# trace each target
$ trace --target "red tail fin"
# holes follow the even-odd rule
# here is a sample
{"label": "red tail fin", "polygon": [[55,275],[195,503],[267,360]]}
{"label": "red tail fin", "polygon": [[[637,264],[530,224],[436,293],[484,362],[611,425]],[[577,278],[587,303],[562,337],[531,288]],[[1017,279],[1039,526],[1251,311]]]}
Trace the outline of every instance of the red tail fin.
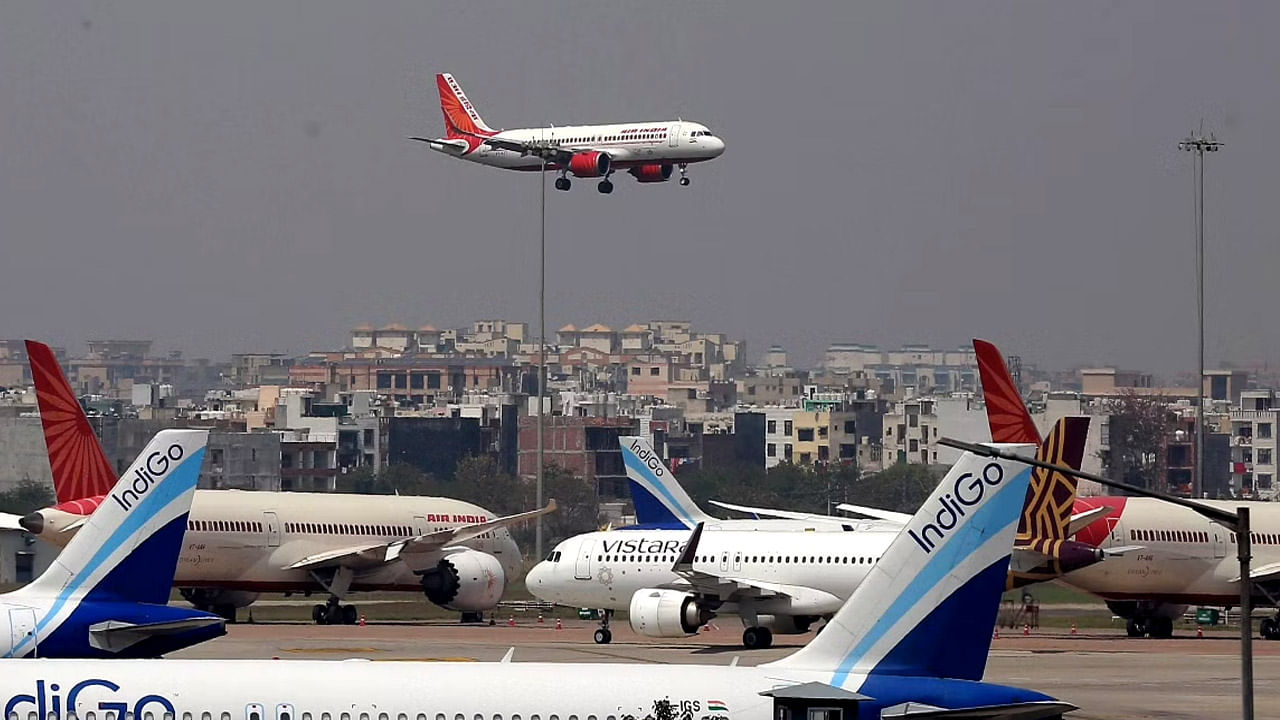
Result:
{"label": "red tail fin", "polygon": [[106,494],[115,486],[117,477],[52,350],[43,343],[27,340],[26,347],[37,393],[37,399],[51,466],[57,500],[61,503]]}
{"label": "red tail fin", "polygon": [[457,138],[472,139],[492,136],[497,133],[486,125],[457,82],[450,73],[437,74],[437,85],[448,138]]}
{"label": "red tail fin", "polygon": [[994,345],[986,341],[973,339],[986,406],[986,410],[993,442],[1002,443],[1040,443],[1041,439],[1001,354]]}

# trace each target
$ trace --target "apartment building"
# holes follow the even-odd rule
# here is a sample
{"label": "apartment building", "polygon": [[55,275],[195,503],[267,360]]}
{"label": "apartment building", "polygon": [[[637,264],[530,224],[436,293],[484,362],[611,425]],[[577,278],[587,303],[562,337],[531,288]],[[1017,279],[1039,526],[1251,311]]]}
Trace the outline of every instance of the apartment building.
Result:
{"label": "apartment building", "polygon": [[1275,500],[1277,495],[1276,475],[1277,459],[1277,412],[1280,408],[1273,390],[1251,390],[1240,392],[1239,407],[1230,411],[1230,473],[1229,484],[1233,492],[1245,497],[1263,500]]}

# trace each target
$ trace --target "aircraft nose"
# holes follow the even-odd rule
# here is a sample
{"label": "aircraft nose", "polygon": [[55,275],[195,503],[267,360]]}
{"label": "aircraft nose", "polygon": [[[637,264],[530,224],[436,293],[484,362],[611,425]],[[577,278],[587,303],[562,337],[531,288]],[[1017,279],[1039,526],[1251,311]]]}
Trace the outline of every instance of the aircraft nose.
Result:
{"label": "aircraft nose", "polygon": [[708,143],[715,156],[720,156],[725,151],[725,144],[723,140],[717,136],[708,137]]}
{"label": "aircraft nose", "polygon": [[526,587],[528,591],[543,600],[550,586],[551,573],[551,569],[546,561],[541,561],[534,566],[527,574],[525,580]]}
{"label": "aircraft nose", "polygon": [[38,511],[27,514],[19,520],[19,525],[28,532],[34,535],[39,535],[43,532],[45,523],[43,515]]}

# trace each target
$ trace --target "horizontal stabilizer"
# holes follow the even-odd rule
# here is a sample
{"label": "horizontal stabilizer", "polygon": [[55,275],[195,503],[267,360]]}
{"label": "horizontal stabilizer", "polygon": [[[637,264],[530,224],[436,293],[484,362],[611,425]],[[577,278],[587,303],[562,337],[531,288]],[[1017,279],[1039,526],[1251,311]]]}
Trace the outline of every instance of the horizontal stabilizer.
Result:
{"label": "horizontal stabilizer", "polygon": [[1045,720],[1052,718],[1060,718],[1063,714],[1076,710],[1077,706],[1057,701],[1035,701],[949,710],[918,703],[906,703],[886,708],[881,711],[880,717],[885,720],[893,719],[898,720]]}
{"label": "horizontal stabilizer", "polygon": [[21,518],[20,516],[7,513],[0,513],[0,530],[8,530],[25,531],[20,522]]}
{"label": "horizontal stabilizer", "polygon": [[461,153],[469,150],[469,145],[465,140],[457,139],[437,139],[421,137],[411,137],[410,139],[428,144],[432,149],[440,151],[447,148]]}
{"label": "horizontal stabilizer", "polygon": [[1111,548],[1105,548],[1101,550],[1105,556],[1120,556],[1128,553],[1145,549],[1145,546],[1135,546],[1126,546]]}
{"label": "horizontal stabilizer", "polygon": [[912,518],[911,514],[902,513],[865,506],[846,503],[841,503],[836,506],[837,509],[847,513],[862,515],[878,519],[895,522],[899,524],[904,524]]}
{"label": "horizontal stabilizer", "polygon": [[184,619],[142,624],[115,620],[107,620],[89,626],[89,643],[92,648],[114,653],[122,651],[140,642],[156,636],[176,634],[207,627],[225,624],[225,620],[215,616],[203,616]]}
{"label": "horizontal stabilizer", "polygon": [[1112,513],[1114,508],[1107,506],[1101,506],[1081,513],[1072,515],[1068,528],[1067,536],[1070,537],[1102,518]]}

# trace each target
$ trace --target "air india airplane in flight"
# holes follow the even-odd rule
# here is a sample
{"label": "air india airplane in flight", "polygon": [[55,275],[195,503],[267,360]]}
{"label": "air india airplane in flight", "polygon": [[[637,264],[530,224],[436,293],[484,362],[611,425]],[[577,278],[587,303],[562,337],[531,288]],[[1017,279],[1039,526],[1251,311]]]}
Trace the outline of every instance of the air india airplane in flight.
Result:
{"label": "air india airplane in flight", "polygon": [[447,136],[437,139],[418,137],[412,139],[427,143],[431,149],[466,160],[499,168],[524,171],[553,170],[559,174],[554,186],[561,191],[571,187],[570,175],[581,178],[601,178],[597,186],[600,193],[607,194],[613,191],[612,174],[619,169],[625,170],[641,183],[660,183],[669,179],[674,168],[679,169],[681,186],[690,185],[686,172],[688,164],[712,160],[724,153],[725,143],[704,125],[681,120],[616,124],[494,130],[487,126],[452,75],[444,73],[436,76]]}

